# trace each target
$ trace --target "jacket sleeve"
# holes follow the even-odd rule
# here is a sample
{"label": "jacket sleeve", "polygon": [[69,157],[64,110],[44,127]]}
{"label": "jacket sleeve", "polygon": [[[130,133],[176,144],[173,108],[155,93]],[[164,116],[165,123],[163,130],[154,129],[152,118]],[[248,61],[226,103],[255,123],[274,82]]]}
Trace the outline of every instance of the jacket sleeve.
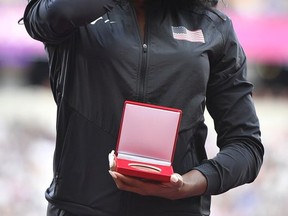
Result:
{"label": "jacket sleeve", "polygon": [[220,31],[223,37],[223,44],[222,48],[215,52],[211,61],[211,69],[209,81],[207,89],[207,108],[214,121],[215,129],[217,133],[217,144],[220,150],[218,154],[212,159],[204,161],[200,166],[195,168],[204,174],[208,182],[208,186],[206,194],[213,195],[222,193],[237,186],[254,181],[259,172],[263,160],[264,150],[260,137],[259,122],[255,110],[252,98],[253,85],[246,80],[247,67],[245,54],[237,39],[232,25],[231,20],[227,19],[223,27]]}
{"label": "jacket sleeve", "polygon": [[112,9],[115,5],[117,0],[31,0],[27,6],[25,10],[23,19],[27,31],[31,37],[37,40],[48,43],[56,43],[59,41],[63,40],[67,37],[78,27],[89,23],[98,18],[104,14]]}

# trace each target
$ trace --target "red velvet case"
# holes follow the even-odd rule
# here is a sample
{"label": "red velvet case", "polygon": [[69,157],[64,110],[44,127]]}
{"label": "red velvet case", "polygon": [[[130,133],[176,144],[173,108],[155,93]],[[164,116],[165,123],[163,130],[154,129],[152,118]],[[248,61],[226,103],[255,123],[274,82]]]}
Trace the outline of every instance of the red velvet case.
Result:
{"label": "red velvet case", "polygon": [[181,110],[172,108],[136,102],[130,101],[125,101],[118,138],[116,153],[116,171],[125,175],[146,179],[165,182],[170,181],[170,177],[173,172],[172,162],[174,157],[175,145],[177,141],[179,127],[182,114]]}

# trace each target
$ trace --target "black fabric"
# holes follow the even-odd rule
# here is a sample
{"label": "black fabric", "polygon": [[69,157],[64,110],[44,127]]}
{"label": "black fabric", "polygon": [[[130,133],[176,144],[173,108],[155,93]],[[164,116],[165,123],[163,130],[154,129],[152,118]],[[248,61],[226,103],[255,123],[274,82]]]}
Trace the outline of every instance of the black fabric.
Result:
{"label": "black fabric", "polygon": [[49,203],[47,207],[47,216],[76,216],[72,214],[71,213],[65,212],[65,211],[58,208],[50,203]]}
{"label": "black fabric", "polygon": [[[216,10],[190,6],[184,7],[170,7],[166,0],[149,1],[144,42],[141,40],[134,11],[128,1],[123,0],[119,3],[111,0],[36,0],[30,2],[25,11],[24,22],[28,33],[35,39],[42,41],[45,45],[49,61],[51,88],[58,107],[57,118],[57,137],[54,158],[54,178],[46,193],[47,200],[58,208],[76,215],[118,216],[125,215],[148,215],[152,216],[167,215],[210,215],[210,195],[222,193],[232,188],[252,181],[256,178],[262,163],[264,151],[260,138],[259,122],[251,98],[253,87],[246,79],[247,66],[245,54],[237,39],[230,19]],[[173,164],[174,171],[183,174],[193,169],[197,169],[204,174],[208,182],[208,187],[205,195],[181,200],[173,201],[152,197],[146,197],[119,191],[108,173],[108,153],[115,148],[124,100],[132,100],[181,109],[183,113]],[[206,106],[214,120],[218,136],[217,141],[220,151],[213,159],[207,159],[205,148],[207,129],[204,122],[204,114]],[[193,37],[179,38],[178,30],[192,32]]]}

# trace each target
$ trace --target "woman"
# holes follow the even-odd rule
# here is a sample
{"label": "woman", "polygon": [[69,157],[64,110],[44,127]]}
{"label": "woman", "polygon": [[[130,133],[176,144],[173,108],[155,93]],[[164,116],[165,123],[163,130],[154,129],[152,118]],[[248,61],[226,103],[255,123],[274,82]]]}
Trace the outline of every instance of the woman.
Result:
{"label": "woman", "polygon": [[[54,159],[54,178],[45,195],[49,203],[47,215],[52,216],[56,215],[139,216],[171,216],[197,216],[210,214],[210,197],[246,183],[252,182],[256,177],[262,164],[264,150],[260,138],[259,124],[251,96],[252,86],[246,79],[246,57],[236,37],[230,19],[213,7],[218,2],[206,0],[130,0],[52,0],[31,0],[25,11],[24,22],[28,33],[35,39],[43,42],[48,56],[52,91],[58,108],[57,117],[57,135]],[[181,109],[183,113],[173,165],[175,173],[171,177],[170,183],[154,183],[138,180],[109,170],[107,155],[115,148],[124,100],[132,100]],[[214,120],[219,152],[213,159],[207,159],[204,145],[207,133],[203,115],[206,106]]]}

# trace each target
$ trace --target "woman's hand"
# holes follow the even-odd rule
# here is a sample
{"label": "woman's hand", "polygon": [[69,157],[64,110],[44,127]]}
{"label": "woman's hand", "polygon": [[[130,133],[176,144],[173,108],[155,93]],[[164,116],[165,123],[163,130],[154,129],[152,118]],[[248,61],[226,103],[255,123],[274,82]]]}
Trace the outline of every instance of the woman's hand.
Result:
{"label": "woman's hand", "polygon": [[125,176],[117,172],[113,171],[109,171],[115,182],[118,188],[121,190],[132,192],[145,196],[155,196],[170,199],[176,199],[181,198],[181,190],[183,186],[183,181],[182,177],[178,174],[173,174],[171,177],[170,182],[166,183],[160,183],[149,181],[141,180],[136,178]]}
{"label": "woman's hand", "polygon": [[110,169],[109,172],[118,188],[121,190],[132,192],[145,196],[155,196],[173,200],[199,195],[203,194],[205,192],[207,185],[207,181],[205,177],[200,172],[196,170],[192,170],[182,176],[176,173],[172,174],[169,182],[161,183],[163,182],[157,182],[147,181],[123,175],[115,171],[113,171],[115,166],[115,160],[114,151],[109,154]]}

